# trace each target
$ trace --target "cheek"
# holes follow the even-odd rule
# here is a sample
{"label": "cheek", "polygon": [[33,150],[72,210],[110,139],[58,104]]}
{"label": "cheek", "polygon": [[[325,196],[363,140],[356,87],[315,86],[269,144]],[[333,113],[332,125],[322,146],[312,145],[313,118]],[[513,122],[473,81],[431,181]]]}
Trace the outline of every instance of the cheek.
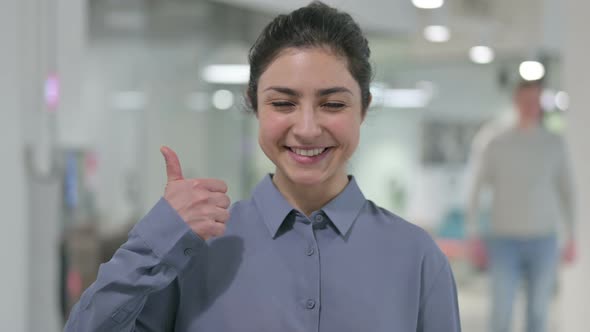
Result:
{"label": "cheek", "polygon": [[285,123],[280,117],[276,117],[268,114],[264,114],[259,116],[258,120],[259,124],[259,142],[261,145],[269,147],[273,145],[276,145],[278,141],[282,139],[287,129]]}
{"label": "cheek", "polygon": [[334,121],[331,125],[332,131],[338,138],[341,144],[345,144],[347,146],[351,149],[355,149],[358,144],[360,137],[360,130],[361,120],[354,118],[346,118],[339,121]]}

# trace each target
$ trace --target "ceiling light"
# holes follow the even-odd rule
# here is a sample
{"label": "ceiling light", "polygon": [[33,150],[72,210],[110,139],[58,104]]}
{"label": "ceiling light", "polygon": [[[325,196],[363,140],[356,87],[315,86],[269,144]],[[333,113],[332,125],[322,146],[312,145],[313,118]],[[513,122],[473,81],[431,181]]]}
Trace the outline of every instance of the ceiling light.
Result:
{"label": "ceiling light", "polygon": [[475,63],[482,64],[486,64],[491,63],[494,59],[495,55],[493,50],[489,47],[485,46],[475,46],[470,49],[469,54],[470,59]]}
{"label": "ceiling light", "polygon": [[226,110],[232,107],[234,103],[234,96],[232,92],[228,90],[219,90],[215,92],[214,93],[212,97],[212,102],[214,107],[220,110]]}
{"label": "ceiling light", "polygon": [[428,41],[433,42],[439,43],[446,42],[450,39],[450,33],[449,29],[445,26],[439,25],[433,25],[431,26],[427,26],[424,30],[424,36]]}
{"label": "ceiling light", "polygon": [[228,65],[212,65],[208,66],[204,69],[202,77],[205,81],[209,83],[222,84],[246,84],[249,80],[249,65],[242,65],[230,64]]}
{"label": "ceiling light", "polygon": [[432,97],[432,92],[421,88],[415,89],[393,89],[382,86],[371,84],[371,93],[373,96],[373,101],[372,105],[376,107],[395,108],[423,108],[428,105]]}
{"label": "ceiling light", "polygon": [[542,63],[535,61],[525,61],[520,64],[519,71],[520,75],[524,80],[531,81],[539,80],[544,77],[545,73],[545,69]]}
{"label": "ceiling light", "polygon": [[444,4],[444,0],[412,0],[413,5],[418,8],[423,9],[436,9],[442,7]]}

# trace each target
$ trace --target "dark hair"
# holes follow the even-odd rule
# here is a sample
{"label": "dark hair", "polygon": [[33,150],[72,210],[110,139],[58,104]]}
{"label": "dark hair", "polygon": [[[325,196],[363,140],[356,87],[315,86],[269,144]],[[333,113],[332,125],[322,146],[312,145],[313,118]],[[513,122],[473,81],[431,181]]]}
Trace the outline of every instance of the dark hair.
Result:
{"label": "dark hair", "polygon": [[362,102],[362,112],[365,113],[369,105],[370,99],[370,82],[372,78],[372,68],[369,62],[370,52],[368,42],[358,25],[349,14],[341,12],[318,1],[314,1],[307,6],[296,10],[287,15],[279,15],[265,27],[249,52],[250,76],[247,93],[250,104],[255,113],[257,109],[257,90],[259,78],[269,65],[282,50],[289,48],[327,47],[334,53],[345,57],[348,62],[348,68],[351,74],[360,86]]}

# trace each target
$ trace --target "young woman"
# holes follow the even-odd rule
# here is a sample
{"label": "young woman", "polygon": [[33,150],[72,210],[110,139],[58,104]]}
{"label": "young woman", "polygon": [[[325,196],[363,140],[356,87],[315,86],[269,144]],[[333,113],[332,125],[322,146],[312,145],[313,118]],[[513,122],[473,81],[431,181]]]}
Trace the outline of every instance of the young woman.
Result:
{"label": "young woman", "polygon": [[249,199],[230,205],[225,182],[213,179],[184,179],[176,154],[167,147],[161,148],[166,164],[168,180],[164,196],[130,233],[129,239],[117,252],[112,260],[101,267],[97,280],[85,293],[71,314],[65,331],[89,331],[273,331],[422,331],[451,332],[460,331],[455,284],[448,262],[432,240],[424,231],[365,199],[353,177],[346,173],[346,164],[358,145],[360,128],[371,100],[369,85],[372,74],[367,40],[350,16],[317,1],[308,6],[274,19],[264,30],[250,51],[250,79],[248,97],[259,122],[259,142],[263,151],[276,166],[275,172],[262,179]]}

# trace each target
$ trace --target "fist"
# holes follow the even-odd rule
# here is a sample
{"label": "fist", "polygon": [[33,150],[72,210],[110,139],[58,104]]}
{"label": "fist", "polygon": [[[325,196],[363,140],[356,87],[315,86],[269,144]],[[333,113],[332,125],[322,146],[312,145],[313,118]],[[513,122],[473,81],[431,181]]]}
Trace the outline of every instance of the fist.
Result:
{"label": "fist", "polygon": [[176,153],[171,149],[163,146],[160,150],[165,160],[167,176],[167,182],[164,197],[168,203],[172,206],[184,221],[191,229],[195,233],[204,240],[224,234],[226,228],[225,224],[229,219],[230,215],[228,209],[230,205],[230,200],[227,194],[227,186],[224,181],[213,179],[184,179],[180,163]]}

